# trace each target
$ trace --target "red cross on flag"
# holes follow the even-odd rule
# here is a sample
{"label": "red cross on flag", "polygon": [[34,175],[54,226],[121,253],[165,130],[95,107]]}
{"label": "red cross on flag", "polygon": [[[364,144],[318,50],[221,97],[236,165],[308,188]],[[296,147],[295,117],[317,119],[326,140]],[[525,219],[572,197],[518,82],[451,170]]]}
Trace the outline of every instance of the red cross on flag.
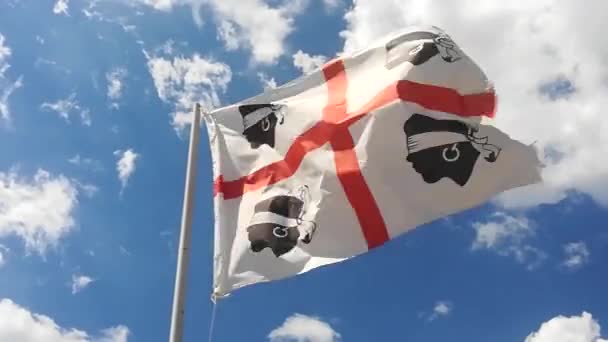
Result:
{"label": "red cross on flag", "polygon": [[285,278],[364,253],[425,223],[481,204],[500,192],[540,181],[540,163],[533,147],[514,140],[484,120],[495,115],[496,96],[484,73],[474,61],[464,53],[444,31],[435,27],[411,27],[386,36],[358,52],[342,56],[327,63],[319,70],[245,101],[217,109],[204,115],[209,135],[215,182],[214,204],[215,218],[214,296],[223,296],[243,286]]}

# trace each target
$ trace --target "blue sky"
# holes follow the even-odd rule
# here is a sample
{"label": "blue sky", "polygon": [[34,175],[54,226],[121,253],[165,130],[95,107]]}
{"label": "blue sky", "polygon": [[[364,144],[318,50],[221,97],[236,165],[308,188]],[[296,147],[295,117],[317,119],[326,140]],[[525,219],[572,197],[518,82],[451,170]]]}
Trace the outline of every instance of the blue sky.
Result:
{"label": "blue sky", "polygon": [[[608,67],[600,60],[608,54],[608,41],[588,42],[604,25],[600,14],[608,10],[601,0],[592,0],[586,17],[563,3],[547,0],[543,6],[517,1],[510,7],[492,0],[472,18],[468,2],[450,7],[440,1],[366,1],[348,2],[325,0],[223,2],[219,0],[41,1],[9,0],[0,3],[0,110],[0,198],[0,336],[8,341],[165,341],[168,336],[188,141],[188,117],[181,115],[197,100],[209,108],[236,102],[259,93],[270,84],[287,82],[321,62],[401,26],[423,22],[442,26],[477,60],[495,82],[500,99],[497,124],[513,137],[529,142],[537,141],[546,158],[545,184],[502,196],[484,205],[422,227],[364,255],[289,279],[243,288],[219,303],[215,331],[217,341],[531,341],[560,341],[567,332],[588,338],[579,341],[600,341],[597,327],[608,324],[608,281],[605,264],[608,259],[608,164],[601,158],[608,149],[602,112],[608,77]],[[212,255],[212,178],[206,131],[202,130],[184,341],[207,339],[211,311]],[[582,64],[576,44],[587,46],[588,55]],[[41,314],[53,320],[54,324],[19,313]],[[182,82],[188,70],[198,71],[189,82]],[[584,28],[563,23],[585,21]],[[33,330],[47,333],[35,339]],[[517,72],[506,67],[517,63]]]}

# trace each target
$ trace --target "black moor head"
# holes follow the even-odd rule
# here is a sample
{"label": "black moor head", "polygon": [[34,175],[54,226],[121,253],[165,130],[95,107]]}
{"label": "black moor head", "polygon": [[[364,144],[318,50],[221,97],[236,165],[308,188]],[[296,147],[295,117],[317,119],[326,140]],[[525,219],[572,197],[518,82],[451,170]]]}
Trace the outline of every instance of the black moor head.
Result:
{"label": "black moor head", "polygon": [[[260,202],[254,208],[255,213],[251,220],[247,229],[252,252],[260,252],[266,248],[270,248],[275,256],[278,257],[292,250],[300,241],[307,244],[311,242],[313,234],[316,229],[316,223],[302,220],[304,214],[309,201],[306,193],[301,192],[295,195],[283,195],[275,196]],[[304,187],[306,192],[308,187]]]}
{"label": "black moor head", "polygon": [[252,148],[256,149],[260,146],[264,144],[274,147],[275,145],[275,131],[277,124],[282,124],[284,119],[282,114],[280,111],[281,107],[279,105],[271,104],[249,104],[239,106],[239,111],[243,119],[243,123],[244,129],[243,134],[250,143]]}
{"label": "black moor head", "polygon": [[454,120],[440,120],[418,114],[414,114],[405,122],[404,129],[407,139],[408,155],[406,159],[427,183],[435,183],[445,177],[450,179],[460,186],[464,186],[469,180],[479,156],[483,154],[486,161],[494,162],[500,152],[500,148],[487,143],[487,137],[482,138],[475,136],[477,130],[460,121]]}
{"label": "black moor head", "polygon": [[456,45],[446,34],[440,35],[429,32],[412,32],[400,36],[388,42],[385,47],[387,55],[386,66],[390,68],[396,65],[407,61],[417,66],[426,62],[436,55],[440,55],[445,62],[451,63],[459,60],[461,56],[457,49]]}

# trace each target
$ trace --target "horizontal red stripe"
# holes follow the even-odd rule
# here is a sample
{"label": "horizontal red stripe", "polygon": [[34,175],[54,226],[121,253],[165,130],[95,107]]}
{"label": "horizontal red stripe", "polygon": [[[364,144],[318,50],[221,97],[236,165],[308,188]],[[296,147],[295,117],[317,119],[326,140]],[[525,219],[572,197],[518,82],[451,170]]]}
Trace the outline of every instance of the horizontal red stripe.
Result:
{"label": "horizontal red stripe", "polygon": [[347,127],[336,131],[331,141],[331,145],[334,151],[334,156],[337,174],[342,185],[348,200],[354,210],[359,222],[368,245],[368,249],[372,249],[381,245],[389,239],[387,228],[379,208],[360,169],[359,161],[354,150],[354,142]]}
{"label": "horizontal red stripe", "polygon": [[481,116],[494,117],[496,106],[496,97],[494,92],[490,92],[468,95],[462,95],[453,89],[423,84],[403,80],[398,82],[397,87],[397,92],[401,100],[418,104],[427,109],[432,110],[446,112],[464,117]]}
{"label": "horizontal red stripe", "polygon": [[222,174],[214,181],[213,188],[213,195],[214,197],[223,192],[223,191],[222,187],[224,183]]}
{"label": "horizontal red stripe", "polygon": [[397,89],[395,85],[391,85],[381,91],[368,102],[355,112],[348,113],[344,121],[339,122],[341,127],[349,127],[357,121],[366,115],[395,101],[399,99],[397,93]]}
{"label": "horizontal red stripe", "polygon": [[397,83],[387,87],[374,96],[371,100],[356,111],[348,114],[345,120],[341,121],[340,124],[349,126],[362,117],[373,111],[383,107],[398,99],[409,102],[415,103],[427,109],[451,113],[452,114],[466,117],[483,115],[494,118],[496,109],[496,97],[494,92],[468,95],[461,95],[451,89],[405,81],[400,81]]}

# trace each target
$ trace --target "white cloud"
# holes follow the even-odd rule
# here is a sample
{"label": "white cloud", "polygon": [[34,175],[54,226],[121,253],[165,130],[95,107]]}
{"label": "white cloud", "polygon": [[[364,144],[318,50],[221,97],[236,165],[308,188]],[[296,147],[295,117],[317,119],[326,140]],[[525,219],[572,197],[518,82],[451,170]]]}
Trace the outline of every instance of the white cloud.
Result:
{"label": "white cloud", "polygon": [[6,78],[5,73],[10,67],[8,60],[12,53],[11,49],[6,43],[6,37],[0,32],[0,118],[8,122],[11,118],[8,99],[15,90],[23,86],[22,77],[20,76],[17,80],[13,82]]}
{"label": "white cloud", "polygon": [[324,5],[327,10],[334,10],[340,6],[343,5],[343,1],[341,0],[323,0]]}
{"label": "white cloud", "polygon": [[[168,11],[171,10],[174,5],[183,4],[188,3],[188,1],[178,0],[138,0],[141,2],[154,8],[158,10]],[[189,1],[193,3],[196,1]]]}
{"label": "white cloud", "polygon": [[76,93],[72,93],[68,98],[58,100],[52,103],[48,102],[45,102],[39,107],[43,110],[48,110],[56,112],[59,116],[69,123],[70,121],[70,116],[75,115],[79,115],[83,125],[90,126],[91,124],[91,120],[90,113],[89,109],[81,107],[76,98]]}
{"label": "white cloud", "polygon": [[68,160],[69,163],[74,165],[79,166],[96,171],[100,171],[104,168],[101,162],[97,160],[90,158],[82,157],[78,154],[75,155],[75,156],[69,159]]}
{"label": "white cloud", "polygon": [[73,275],[72,278],[72,294],[75,294],[79,292],[87,287],[93,282],[96,281],[90,277],[82,275]]}
{"label": "white cloud", "polygon": [[494,216],[495,221],[491,221],[483,223],[475,222],[473,226],[476,232],[476,238],[473,244],[473,249],[490,248],[496,248],[506,243],[513,242],[518,244],[528,237],[534,234],[534,232],[529,220],[524,217],[515,217],[507,215],[503,213],[496,213]]}
{"label": "white cloud", "polygon": [[271,332],[268,336],[271,342],[293,341],[300,342],[337,342],[341,340],[341,336],[327,323],[317,318],[299,314],[295,314],[290,317],[280,326]]}
{"label": "white cloud", "polygon": [[5,265],[6,261],[5,254],[6,253],[10,251],[8,248],[1,244],[0,245],[0,268],[1,268]]}
{"label": "white cloud", "polygon": [[118,326],[109,328],[102,330],[102,335],[97,338],[92,340],[92,342],[128,342],[128,337],[130,333],[129,329],[125,326]]}
{"label": "white cloud", "polygon": [[5,173],[0,172],[0,238],[12,235],[19,237],[24,240],[27,251],[34,251],[43,256],[48,246],[54,246],[74,228],[74,223],[73,213],[78,203],[77,199],[78,191],[74,183],[61,175],[54,177],[44,170],[39,170],[31,181],[20,179],[15,172]]}
{"label": "white cloud", "polygon": [[71,111],[79,108],[79,106],[75,100],[76,93],[72,93],[68,98],[63,100],[59,100],[54,103],[48,103],[46,102],[41,105],[41,108],[44,109],[52,110],[58,113],[60,117],[61,117],[67,121],[69,121],[69,114]]}
{"label": "white cloud", "polygon": [[288,13],[287,8],[275,8],[271,7],[265,2],[258,0],[253,0],[245,2],[238,0],[216,0],[211,3],[219,22],[231,22],[236,28],[237,35],[240,39],[241,43],[251,49],[254,61],[265,63],[273,63],[285,52],[284,42],[287,37],[293,30],[293,13]]}
{"label": "white cloud", "polygon": [[191,58],[175,57],[171,60],[160,57],[148,57],[148,67],[156,88],[158,96],[162,101],[176,105],[172,123],[176,130],[180,130],[190,123],[192,111],[196,102],[200,102],[203,110],[208,110],[220,105],[219,93],[224,92],[232,77],[231,69],[226,64],[203,58],[195,53]]}
{"label": "white cloud", "polygon": [[127,70],[124,68],[115,68],[110,71],[106,73],[106,79],[108,83],[107,88],[107,94],[108,98],[112,100],[112,106],[116,108],[118,107],[116,100],[119,100],[121,98],[123,90],[123,82],[127,75]]}
{"label": "white cloud", "polygon": [[239,48],[240,42],[239,36],[237,32],[237,29],[233,23],[229,21],[221,21],[217,27],[218,33],[218,38],[224,42],[225,49],[229,51],[237,50]]}
{"label": "white cloud", "polygon": [[5,87],[2,87],[2,78],[0,78],[0,117],[8,122],[10,119],[10,113],[8,101],[9,98],[15,90],[23,86],[22,77],[19,77],[14,83],[6,85]]}
{"label": "white cloud", "polygon": [[68,11],[69,5],[69,0],[57,0],[53,8],[53,13],[60,15],[59,14],[69,15]]}
{"label": "white cloud", "polygon": [[562,265],[571,270],[577,269],[588,263],[590,259],[590,253],[585,243],[583,242],[573,242],[565,245],[564,247],[565,259]]}
{"label": "white cloud", "polygon": [[[217,23],[218,33],[218,38],[223,41],[227,49],[232,50],[240,48],[247,48],[251,50],[254,62],[263,63],[275,63],[280,56],[285,52],[285,41],[287,37],[294,29],[294,20],[297,15],[301,14],[308,4],[308,0],[275,1],[253,0],[244,1],[239,0],[131,0],[137,3],[142,3],[153,7],[158,10],[169,11],[176,6],[188,5],[192,6],[194,19],[199,25],[203,22],[198,16],[202,5],[209,9]],[[326,2],[332,3],[332,1],[326,0]]]}
{"label": "white cloud", "polygon": [[9,46],[5,45],[5,41],[6,39],[4,35],[0,33],[0,73],[2,73],[9,67],[4,64],[9,57],[11,56],[12,52]]}
{"label": "white cloud", "polygon": [[502,256],[509,256],[514,258],[521,263],[527,264],[529,269],[537,267],[546,257],[545,253],[535,247],[528,244],[527,240],[535,235],[535,231],[534,224],[528,219],[522,216],[517,217],[502,213],[495,213],[492,217],[490,221],[473,223],[473,227],[476,232],[476,236],[472,246],[472,250],[478,250],[485,249],[493,251]]}
{"label": "white cloud", "polygon": [[92,184],[85,184],[78,182],[77,181],[77,186],[82,190],[83,194],[87,196],[88,197],[93,197],[99,190],[100,189],[96,186]]}
{"label": "white cloud", "polygon": [[289,1],[285,7],[272,7],[264,1],[258,0],[243,1],[239,0],[213,0],[210,4],[214,12],[218,22],[228,22],[232,24],[236,33],[233,37],[239,37],[239,46],[243,45],[249,48],[252,52],[253,60],[262,63],[273,63],[283,54],[285,49],[284,42],[287,36],[294,30],[293,25],[293,21],[294,15],[298,13],[293,7],[289,8]]}
{"label": "white cloud", "polygon": [[118,173],[118,177],[121,183],[123,191],[127,184],[129,179],[136,170],[136,161],[141,156],[130,149],[124,151],[120,150],[115,151],[114,155],[118,157],[116,168]]}
{"label": "white cloud", "polygon": [[594,320],[591,314],[584,312],[579,316],[564,317],[560,315],[542,324],[539,330],[527,336],[525,342],[608,342],[608,340],[601,338],[600,333],[601,328],[598,322]]}
{"label": "white cloud", "polygon": [[452,312],[453,308],[453,304],[447,301],[440,301],[436,302],[431,313],[423,313],[419,314],[419,317],[425,317],[426,315],[426,319],[430,322],[435,320],[440,317],[444,317],[449,315]]}
{"label": "white cloud", "polygon": [[137,27],[136,25],[120,23],[119,24],[123,30],[124,31],[128,33],[136,31]]}
{"label": "white cloud", "polygon": [[176,52],[175,47],[176,42],[171,39],[168,40],[156,49],[156,52],[159,53],[163,53],[166,55],[172,55]]}
{"label": "white cloud", "polygon": [[[544,184],[517,189],[500,197],[500,204],[510,207],[527,207],[542,203],[554,203],[566,197],[568,190],[575,190],[589,195],[604,206],[608,206],[608,165],[601,156],[608,155],[608,121],[603,119],[608,100],[605,95],[608,89],[608,35],[605,35],[605,15],[608,11],[608,1],[590,1],[583,7],[572,1],[550,0],[531,1],[525,0],[503,1],[499,0],[454,2],[439,0],[418,1],[412,0],[358,0],[346,15],[347,28],[342,34],[345,39],[345,50],[352,51],[393,30],[415,24],[427,24],[441,27],[483,68],[494,83],[499,97],[496,125],[513,137],[526,143],[536,142],[547,165],[543,172]],[[540,91],[554,87],[552,92]]]}
{"label": "white cloud", "polygon": [[80,112],[80,116],[82,124],[86,126],[91,126],[92,122],[90,114],[90,111],[87,109],[85,109]]}
{"label": "white cloud", "polygon": [[[98,10],[98,3],[102,0],[87,0],[88,2],[87,7],[81,9],[81,11],[88,20],[96,20],[100,22],[103,22],[120,26],[125,33],[131,33],[136,35],[136,31],[137,27],[129,23],[127,18],[123,16],[116,17],[106,16],[102,11]],[[98,34],[98,38],[102,40],[106,38]]]}
{"label": "white cloud", "polygon": [[98,336],[90,336],[87,332],[76,329],[68,329],[60,327],[52,318],[44,315],[30,312],[27,308],[21,307],[9,299],[2,299],[0,302],[0,341],[29,342],[37,342],[41,341],[50,342],[128,342],[129,329],[124,326],[118,326],[102,330]]}
{"label": "white cloud", "polygon": [[320,67],[327,61],[327,57],[320,55],[312,56],[308,54],[303,52],[302,50],[299,50],[292,56],[293,60],[293,65],[302,71],[303,74],[308,74]]}
{"label": "white cloud", "polygon": [[105,20],[104,19],[103,15],[99,12],[91,9],[92,8],[84,8],[83,10],[82,8],[82,13],[89,19],[97,19],[101,21]]}
{"label": "white cloud", "polygon": [[258,78],[262,84],[265,90],[268,89],[273,89],[277,87],[277,85],[276,81],[274,77],[270,77],[266,74],[262,72],[258,72]]}
{"label": "white cloud", "polygon": [[447,302],[441,301],[436,304],[433,311],[438,315],[447,315],[450,313],[452,309],[451,305]]}

